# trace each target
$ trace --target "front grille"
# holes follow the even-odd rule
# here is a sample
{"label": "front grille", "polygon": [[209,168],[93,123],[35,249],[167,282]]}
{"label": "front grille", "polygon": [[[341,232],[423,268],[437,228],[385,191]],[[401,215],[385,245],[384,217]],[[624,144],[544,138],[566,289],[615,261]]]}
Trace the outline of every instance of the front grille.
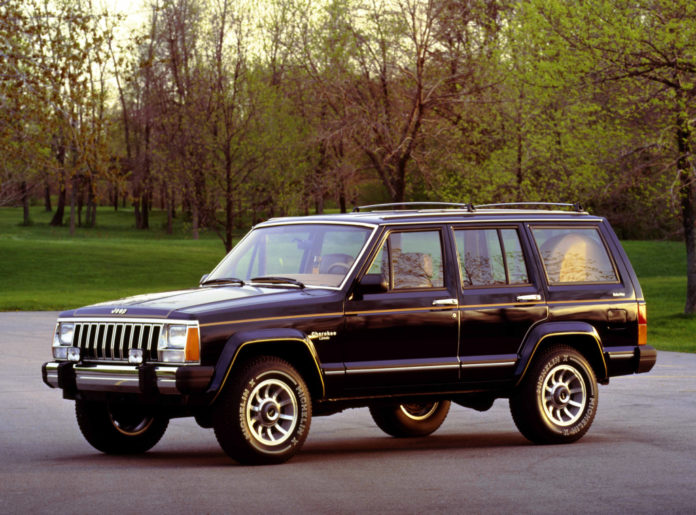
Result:
{"label": "front grille", "polygon": [[164,324],[133,323],[121,322],[116,323],[100,322],[75,322],[74,345],[80,348],[83,360],[100,360],[127,361],[129,349],[143,349],[145,361],[157,361],[157,344]]}

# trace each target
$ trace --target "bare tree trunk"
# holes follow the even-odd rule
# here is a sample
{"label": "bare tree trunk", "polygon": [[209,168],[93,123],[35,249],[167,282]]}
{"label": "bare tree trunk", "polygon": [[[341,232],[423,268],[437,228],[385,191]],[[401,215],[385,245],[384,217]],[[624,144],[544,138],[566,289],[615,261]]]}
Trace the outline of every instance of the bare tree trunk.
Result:
{"label": "bare tree trunk", "polygon": [[[688,314],[696,314],[696,184],[689,165],[689,141],[691,133],[686,115],[680,111],[677,117],[677,146],[679,154],[678,162],[681,184],[680,192],[681,196],[681,207],[687,258],[687,285],[686,300],[684,312]],[[678,90],[678,107],[680,104],[681,96]]]}
{"label": "bare tree trunk", "polygon": [[225,233],[224,244],[227,253],[232,249],[233,212],[233,196],[232,173],[232,163],[231,156],[228,151],[226,154],[226,181],[225,204]]}
{"label": "bare tree trunk", "polygon": [[84,198],[83,183],[82,179],[77,181],[78,189],[76,196],[77,200],[77,227],[83,227],[82,220],[82,213],[84,205]]}
{"label": "bare tree trunk", "polygon": [[22,181],[20,186],[21,190],[22,203],[23,207],[23,225],[27,226],[31,225],[29,203],[29,194],[27,186],[26,181]]}
{"label": "bare tree trunk", "polygon": [[51,226],[63,226],[63,221],[64,213],[66,202],[66,182],[65,171],[63,167],[60,171],[58,176],[59,188],[58,202],[56,211],[50,223]]}
{"label": "bare tree trunk", "polygon": [[167,212],[167,234],[171,235],[173,232],[173,220],[174,216],[175,204],[174,197],[169,187],[165,187],[166,200]]}
{"label": "bare tree trunk", "polygon": [[140,198],[138,195],[134,195],[135,197],[133,202],[135,222],[136,228],[140,229],[142,226],[142,221],[140,205]]}
{"label": "bare tree trunk", "polygon": [[339,179],[339,193],[338,197],[340,210],[341,213],[347,213],[345,180],[342,176]]}
{"label": "bare tree trunk", "polygon": [[145,146],[144,150],[145,154],[144,161],[143,174],[141,178],[141,183],[140,210],[141,208],[139,229],[149,229],[150,192],[151,184],[150,170],[151,166],[151,124],[149,119],[147,119],[145,127]]}
{"label": "bare tree trunk", "polygon": [[47,176],[44,181],[44,204],[46,212],[52,212],[51,195],[51,190],[49,181]]}
{"label": "bare tree trunk", "polygon": [[70,204],[70,217],[69,221],[70,235],[74,237],[75,231],[76,192],[77,187],[76,183],[77,179],[77,175],[71,179]]}
{"label": "bare tree trunk", "polygon": [[87,227],[95,227],[96,223],[96,201],[94,191],[94,186],[91,178],[88,184],[87,197]]}
{"label": "bare tree trunk", "polygon": [[199,212],[198,205],[196,201],[193,202],[192,219],[192,236],[194,240],[199,240]]}
{"label": "bare tree trunk", "polygon": [[149,229],[149,212],[150,208],[149,201],[149,196],[146,191],[141,197],[140,204],[141,210],[140,217],[141,223],[139,229]]}
{"label": "bare tree trunk", "polygon": [[516,129],[517,145],[516,167],[517,189],[516,199],[519,201],[524,201],[522,188],[524,179],[523,174],[523,153],[524,149],[523,146],[522,109],[524,98],[524,94],[521,90],[518,99],[519,97],[519,103],[517,109],[516,118],[517,125]]}

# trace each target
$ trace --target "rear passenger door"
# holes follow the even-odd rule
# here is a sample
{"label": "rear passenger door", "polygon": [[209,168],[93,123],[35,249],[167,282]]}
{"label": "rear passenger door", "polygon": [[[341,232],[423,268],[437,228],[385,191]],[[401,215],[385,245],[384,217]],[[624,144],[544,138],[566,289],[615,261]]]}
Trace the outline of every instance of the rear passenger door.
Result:
{"label": "rear passenger door", "polygon": [[461,381],[469,382],[505,380],[512,377],[517,360],[519,347],[531,326],[547,317],[547,307],[538,269],[531,265],[531,243],[522,227],[518,224],[484,225],[467,224],[451,227],[458,259],[461,330],[460,337]]}

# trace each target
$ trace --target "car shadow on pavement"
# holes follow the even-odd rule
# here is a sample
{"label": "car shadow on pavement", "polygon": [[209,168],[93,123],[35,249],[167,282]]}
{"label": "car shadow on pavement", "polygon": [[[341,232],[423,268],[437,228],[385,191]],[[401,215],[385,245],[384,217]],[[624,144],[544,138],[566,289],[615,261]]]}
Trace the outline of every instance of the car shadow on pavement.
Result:
{"label": "car shadow on pavement", "polygon": [[[305,463],[320,460],[325,462],[334,458],[360,457],[366,454],[376,457],[401,453],[426,452],[437,453],[442,450],[449,454],[455,451],[469,450],[474,451],[483,451],[490,449],[537,447],[519,434],[512,432],[491,434],[434,435],[418,438],[394,438],[386,436],[382,437],[334,438],[307,442],[302,449],[288,464]],[[58,456],[48,459],[53,463],[80,468],[108,466],[114,468],[144,467],[161,468],[189,468],[241,466],[229,458],[220,450],[213,446],[206,445],[204,449],[181,451],[156,448],[146,453],[137,455],[108,455],[97,452],[66,456]],[[580,442],[591,443],[604,443],[605,437],[588,435]],[[559,447],[578,447],[584,445],[578,441],[577,445],[568,444]]]}
{"label": "car shadow on pavement", "polygon": [[383,453],[400,452],[449,450],[460,449],[481,449],[533,445],[520,435],[515,433],[499,433],[494,435],[481,433],[480,434],[444,435],[434,435],[417,438],[393,438],[388,436],[369,438],[343,439],[333,439],[316,442],[307,442],[299,455],[321,455],[362,453],[367,452],[379,452]]}

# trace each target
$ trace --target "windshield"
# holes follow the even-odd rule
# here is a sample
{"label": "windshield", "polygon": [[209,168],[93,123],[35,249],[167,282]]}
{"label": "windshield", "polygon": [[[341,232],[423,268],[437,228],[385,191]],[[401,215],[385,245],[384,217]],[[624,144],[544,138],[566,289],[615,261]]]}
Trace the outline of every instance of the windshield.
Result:
{"label": "windshield", "polygon": [[256,278],[283,278],[292,279],[308,286],[338,287],[348,273],[372,232],[370,228],[356,226],[321,224],[299,224],[256,228],[230,252],[206,280],[211,281],[233,278],[249,281]]}

